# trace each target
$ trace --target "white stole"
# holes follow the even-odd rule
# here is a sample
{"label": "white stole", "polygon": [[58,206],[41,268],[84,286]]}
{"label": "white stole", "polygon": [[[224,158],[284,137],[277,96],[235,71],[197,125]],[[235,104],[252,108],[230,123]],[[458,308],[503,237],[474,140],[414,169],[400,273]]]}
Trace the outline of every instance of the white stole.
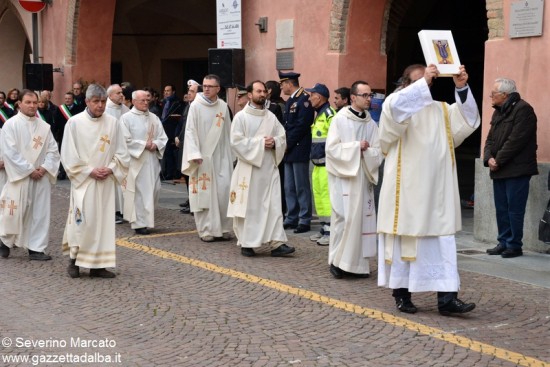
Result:
{"label": "white stole", "polygon": [[[131,159],[128,175],[121,186],[124,197],[124,209],[123,207],[124,218],[131,223],[137,221],[135,209],[135,185],[137,176],[141,170],[146,159],[147,155],[142,153],[138,159]],[[147,121],[148,125],[147,130],[147,142],[152,141],[155,136],[155,126],[151,119],[150,120],[147,115]]]}
{"label": "white stole", "polygon": [[[21,233],[21,229],[23,222],[22,210],[27,204],[29,180],[30,176],[24,178],[13,182],[8,181],[5,185],[0,195],[0,207],[1,211],[0,230],[0,235],[16,235]],[[36,168],[36,162],[42,151],[50,130],[50,125],[38,119],[35,133],[31,134],[32,138],[31,142],[23,147],[21,154],[26,160]]]}
{"label": "white stole", "polygon": [[[238,217],[245,218],[247,208],[251,175],[252,173],[252,165],[244,161],[239,159],[238,163],[233,172],[230,187],[230,197],[227,216],[230,217]],[[261,136],[262,137],[270,135],[274,127],[273,120],[264,118],[261,123],[256,132],[255,137]],[[271,155],[275,159],[272,150]],[[247,115],[244,115],[245,121]]]}
{"label": "white stole", "polygon": [[[109,162],[105,159],[110,155],[105,153],[105,152],[109,153],[110,147],[106,147],[106,144],[111,145],[111,139],[114,138],[113,133],[109,139],[109,133],[114,132],[108,130],[109,124],[103,122],[100,132],[96,152],[89,158],[88,165],[95,168],[107,166]],[[72,190],[72,193],[69,211],[69,224],[73,219],[77,225],[85,220],[84,214],[82,210],[84,199],[88,187],[95,179],[88,179],[83,182],[81,186]],[[112,126],[116,127],[116,123]]]}
{"label": "white stole", "polygon": [[202,157],[202,164],[198,165],[195,169],[189,176],[189,199],[191,208],[198,208],[198,211],[205,209],[209,209],[210,205],[212,170],[212,165],[211,158],[216,148],[223,131],[224,118],[223,114],[226,108],[226,104],[222,104],[223,110],[220,110],[216,115],[216,120],[213,122],[204,142],[201,149]]}

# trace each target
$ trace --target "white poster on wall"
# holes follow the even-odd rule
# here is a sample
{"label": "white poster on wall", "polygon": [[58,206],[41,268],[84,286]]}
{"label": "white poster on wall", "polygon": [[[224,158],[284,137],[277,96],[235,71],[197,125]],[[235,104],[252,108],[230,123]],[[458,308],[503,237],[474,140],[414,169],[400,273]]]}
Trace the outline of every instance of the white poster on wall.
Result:
{"label": "white poster on wall", "polygon": [[241,10],[241,0],[217,0],[217,48],[242,48],[242,32],[241,28],[242,23]]}

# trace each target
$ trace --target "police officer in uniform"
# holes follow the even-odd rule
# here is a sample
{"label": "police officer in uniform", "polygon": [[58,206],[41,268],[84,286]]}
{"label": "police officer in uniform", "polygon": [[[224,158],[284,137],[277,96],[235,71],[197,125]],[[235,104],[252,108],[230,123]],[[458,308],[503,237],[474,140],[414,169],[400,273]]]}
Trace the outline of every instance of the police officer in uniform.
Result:
{"label": "police officer in uniform", "polygon": [[336,113],[335,109],[331,107],[329,102],[330,94],[328,88],[323,84],[317,83],[313,88],[305,89],[310,95],[309,100],[316,113],[315,121],[311,128],[312,140],[312,145],[310,157],[314,168],[312,174],[312,181],[313,195],[316,212],[319,217],[321,224],[321,228],[320,232],[309,237],[312,241],[316,241],[318,245],[325,246],[329,246],[330,232],[330,223],[331,209],[330,196],[328,182],[328,174],[325,167],[325,144],[331,122]]}
{"label": "police officer in uniform", "polygon": [[295,233],[309,232],[312,213],[312,199],[309,175],[309,160],[311,148],[311,128],[314,118],[314,110],[309,101],[309,95],[299,85],[298,79],[301,74],[292,72],[284,73],[279,71],[281,89],[284,94],[290,96],[286,102],[284,116],[285,120],[284,125],[286,131],[287,149],[284,159],[284,178],[285,198],[287,206],[287,211],[284,225],[285,229],[293,228]]}

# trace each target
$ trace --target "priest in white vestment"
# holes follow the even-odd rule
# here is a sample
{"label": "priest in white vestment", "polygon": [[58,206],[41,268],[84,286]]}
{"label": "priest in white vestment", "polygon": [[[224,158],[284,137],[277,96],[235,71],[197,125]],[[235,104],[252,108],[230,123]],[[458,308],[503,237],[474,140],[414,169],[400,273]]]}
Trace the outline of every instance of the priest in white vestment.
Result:
{"label": "priest in white vestment", "polygon": [[[113,84],[107,88],[107,99],[105,113],[109,114],[119,120],[122,115],[130,111],[128,107],[122,103],[124,99],[123,91],[119,84]],[[116,183],[115,206],[115,223],[119,224],[123,223],[123,219],[122,212],[124,208],[123,200],[123,196],[122,189],[120,184]]]}
{"label": "priest in white vestment", "polygon": [[284,155],[286,148],[285,130],[274,114],[264,107],[267,94],[267,90],[264,83],[260,81],[254,81],[246,89],[249,102],[243,109],[235,115],[231,128],[231,146],[238,159],[238,161],[232,176],[228,209],[228,216],[233,218],[233,229],[237,238],[243,256],[251,257],[255,255],[255,250],[263,246],[271,251],[271,256],[282,256],[295,252],[294,248],[286,245],[287,239],[286,233],[283,227],[283,219],[280,180],[278,166]]}
{"label": "priest in white vestment", "polygon": [[[7,181],[7,176],[5,168],[5,166],[3,158],[3,152],[2,145],[0,142],[0,193],[4,186]],[[2,129],[0,129],[0,141],[1,143],[2,135]]]}
{"label": "priest in white vestment", "polygon": [[411,301],[411,292],[438,291],[438,310],[443,315],[469,312],[475,308],[475,304],[462,302],[456,297],[460,286],[457,264],[455,233],[461,229],[461,216],[458,187],[455,150],[480,124],[478,109],[467,83],[468,75],[462,65],[458,74],[454,76],[456,104],[433,101],[430,91],[430,85],[439,74],[436,66],[412,65],[404,71],[402,88],[388,97],[383,105],[379,134],[382,152],[386,157],[383,182],[380,194],[378,214],[379,250],[378,285],[392,288],[397,307],[402,312],[413,313],[418,310]]}
{"label": "priest in white vestment", "polygon": [[372,97],[370,85],[363,81],[356,81],[351,88],[351,106],[340,110],[332,120],[326,140],[326,168],[328,173],[331,205],[331,225],[328,261],[331,273],[337,280],[347,274],[359,277],[368,277],[370,273],[369,258],[376,256],[376,217],[373,185],[378,183],[378,172],[382,159],[378,139],[378,127],[367,111]]}
{"label": "priest in white vestment", "polygon": [[182,159],[182,173],[189,176],[189,194],[190,208],[193,213],[198,233],[202,241],[211,242],[218,240],[230,240],[231,220],[227,216],[227,206],[229,199],[229,189],[233,167],[233,155],[230,144],[230,127],[231,121],[227,104],[218,97],[220,86],[220,81],[218,76],[211,74],[203,78],[203,93],[199,93],[190,106],[185,131],[185,141]]}
{"label": "priest in white vestment", "polygon": [[124,195],[124,216],[138,235],[146,235],[150,233],[149,228],[154,228],[154,212],[158,202],[161,188],[160,173],[161,169],[160,162],[164,153],[168,139],[160,120],[155,114],[149,112],[148,107],[149,101],[147,91],[139,90],[132,93],[133,108],[119,119],[124,128],[126,145],[131,158],[128,175],[123,189]]}
{"label": "priest in white vestment", "polygon": [[86,110],[70,118],[66,124],[61,152],[61,159],[71,183],[69,211],[63,241],[63,252],[71,257],[67,273],[73,278],[80,277],[80,267],[90,268],[90,277],[112,278],[116,275],[104,268],[116,266],[115,223],[115,181],[121,184],[126,177],[130,160],[124,139],[124,129],[114,117],[104,113],[106,101],[106,90],[98,85],[92,84],[86,90]]}
{"label": "priest in white vestment", "polygon": [[15,246],[27,249],[30,260],[47,261],[52,257],[44,253],[49,241],[51,185],[55,184],[60,162],[58,148],[48,123],[36,117],[36,112],[38,108],[38,97],[35,92],[28,90],[23,90],[20,97],[19,112],[3,125],[0,144],[2,147],[4,168],[7,175],[7,181],[3,187],[0,196],[0,238],[2,242],[0,256],[8,258],[11,247]]}

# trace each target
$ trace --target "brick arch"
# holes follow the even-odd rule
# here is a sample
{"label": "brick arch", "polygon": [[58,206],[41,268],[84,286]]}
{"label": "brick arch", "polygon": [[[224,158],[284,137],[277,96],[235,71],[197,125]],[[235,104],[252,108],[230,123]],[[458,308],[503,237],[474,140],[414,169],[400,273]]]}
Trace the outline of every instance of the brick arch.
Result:
{"label": "brick arch", "polygon": [[504,37],[504,27],[503,4],[503,0],[486,0],[486,5],[488,22],[489,34],[489,39],[501,38]]}
{"label": "brick arch", "polygon": [[350,0],[332,0],[332,4],[331,11],[329,29],[329,50],[332,51],[341,53],[345,52],[347,27],[350,4]]}
{"label": "brick arch", "polygon": [[66,30],[65,57],[65,65],[75,65],[77,62],[77,51],[78,29],[78,23],[80,12],[80,0],[69,0],[67,7],[68,7],[66,23]]}

